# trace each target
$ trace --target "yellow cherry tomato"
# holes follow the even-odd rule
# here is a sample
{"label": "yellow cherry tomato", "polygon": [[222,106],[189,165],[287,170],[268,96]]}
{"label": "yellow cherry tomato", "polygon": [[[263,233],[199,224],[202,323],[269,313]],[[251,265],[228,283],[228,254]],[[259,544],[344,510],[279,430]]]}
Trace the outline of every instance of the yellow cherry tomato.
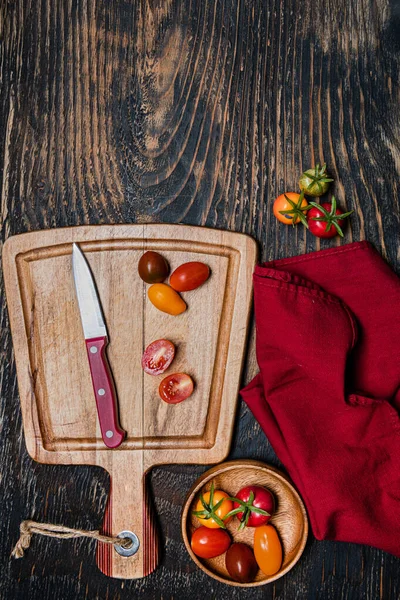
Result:
{"label": "yellow cherry tomato", "polygon": [[156,308],[171,315],[178,315],[184,312],[187,308],[186,304],[179,294],[168,285],[163,283],[156,283],[149,288],[148,293],[149,299]]}
{"label": "yellow cherry tomato", "polygon": [[[202,512],[206,514],[213,514],[215,506],[222,500],[221,505],[215,510],[215,514],[219,520],[223,521],[223,524],[227,524],[231,519],[233,517],[223,520],[223,519],[233,508],[233,503],[229,498],[228,494],[221,490],[213,490],[212,506],[210,506],[210,491],[203,494],[204,503],[210,507],[210,511],[206,510],[200,498],[197,503],[195,513]],[[207,518],[201,518],[197,513],[196,515],[201,524],[209,528],[214,529],[221,527],[219,523],[214,520],[211,516]]]}
{"label": "yellow cherry tomato", "polygon": [[274,202],[273,209],[274,216],[281,222],[288,225],[290,224],[294,225],[299,223],[301,219],[305,225],[306,223],[305,213],[304,209],[308,206],[308,202],[304,197],[304,190],[301,193],[289,192],[279,195]]}
{"label": "yellow cherry tomato", "polygon": [[267,524],[255,528],[254,541],[254,553],[258,566],[265,575],[270,576],[274,575],[280,570],[282,563],[282,546],[276,529],[271,524]]}

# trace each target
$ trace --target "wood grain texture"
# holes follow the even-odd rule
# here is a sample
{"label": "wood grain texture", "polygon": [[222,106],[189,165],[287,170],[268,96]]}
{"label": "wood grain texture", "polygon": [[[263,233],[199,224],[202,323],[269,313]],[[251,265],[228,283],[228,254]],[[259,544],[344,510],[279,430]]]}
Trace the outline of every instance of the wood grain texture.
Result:
{"label": "wood grain texture", "polygon": [[[0,4],[0,172],[2,241],[16,233],[69,225],[106,223],[167,222],[216,226],[250,234],[259,241],[265,259],[279,258],[341,243],[317,240],[298,227],[294,230],[277,224],[270,209],[277,193],[294,189],[300,172],[316,161],[326,160],[335,179],[334,192],[342,206],[355,210],[344,241],[370,239],[400,274],[399,211],[400,152],[399,87],[400,9],[398,0],[237,0],[165,0],[117,0],[109,3],[86,0],[3,0]],[[146,579],[135,582],[115,582],[98,573],[91,544],[84,541],[51,542],[37,538],[23,561],[11,562],[8,558],[22,517],[91,529],[100,528],[109,486],[107,475],[94,467],[65,467],[38,465],[29,458],[23,441],[14,360],[3,292],[0,308],[1,395],[0,420],[1,508],[0,546],[2,566],[0,595],[6,598],[37,599],[113,598],[181,598],[226,597],[228,587],[213,581],[194,566],[183,545],[179,530],[179,516],[186,492],[204,468],[190,466],[160,467],[149,477],[162,535],[161,567]],[[357,545],[310,541],[300,561],[287,576],[260,590],[251,590],[252,598],[319,599],[399,598],[400,592],[399,560],[382,552]],[[250,457],[278,464],[270,445],[246,408],[241,406],[230,457]],[[256,374],[253,335],[250,342],[245,380]],[[229,598],[243,598],[245,592],[229,589]]]}

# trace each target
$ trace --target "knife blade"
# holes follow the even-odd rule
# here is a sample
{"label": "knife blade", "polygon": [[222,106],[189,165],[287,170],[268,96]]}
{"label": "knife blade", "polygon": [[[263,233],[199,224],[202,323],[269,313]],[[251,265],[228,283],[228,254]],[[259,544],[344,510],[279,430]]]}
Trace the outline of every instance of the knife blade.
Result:
{"label": "knife blade", "polygon": [[73,274],[76,292],[89,363],[99,422],[103,441],[108,448],[117,448],[122,442],[126,433],[119,424],[117,398],[113,379],[105,350],[108,343],[107,331],[98,295],[92,273],[84,256],[77,244],[73,243],[72,258]]}

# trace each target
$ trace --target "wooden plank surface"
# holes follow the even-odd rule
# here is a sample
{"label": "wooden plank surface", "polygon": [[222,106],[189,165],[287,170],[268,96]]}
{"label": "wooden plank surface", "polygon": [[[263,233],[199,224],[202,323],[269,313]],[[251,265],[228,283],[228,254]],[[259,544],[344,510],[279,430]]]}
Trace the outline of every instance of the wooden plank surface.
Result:
{"label": "wooden plank surface", "polygon": [[[326,160],[335,179],[334,192],[342,206],[355,211],[344,241],[370,239],[399,273],[399,226],[400,124],[399,119],[400,9],[398,0],[302,0],[167,0],[116,0],[110,3],[87,0],[4,0],[0,4],[0,172],[2,240],[21,232],[71,225],[107,223],[164,222],[214,226],[249,233],[260,243],[263,258],[280,258],[340,243],[317,241],[299,227],[294,230],[278,225],[270,210],[276,194],[295,188],[300,171],[318,161]],[[0,597],[28,599],[158,598],[249,597],[213,581],[197,569],[185,551],[179,529],[180,513],[186,492],[204,467],[182,466],[156,468],[150,480],[162,533],[163,551],[161,567],[145,580],[122,582],[104,577],[95,567],[94,542],[35,539],[25,559],[11,562],[8,555],[17,536],[20,518],[29,518],[95,530],[101,523],[110,481],[104,471],[91,467],[39,466],[28,457],[23,439],[14,361],[4,294],[1,303],[0,433],[1,501],[0,550],[1,562]],[[400,594],[399,560],[382,552],[357,545],[315,541],[311,536],[301,561],[285,578],[251,593],[251,598],[302,598],[353,599],[398,598]],[[237,419],[231,457],[250,457],[279,465],[269,444],[246,408],[242,406]],[[254,376],[256,366],[251,342],[245,380]]]}

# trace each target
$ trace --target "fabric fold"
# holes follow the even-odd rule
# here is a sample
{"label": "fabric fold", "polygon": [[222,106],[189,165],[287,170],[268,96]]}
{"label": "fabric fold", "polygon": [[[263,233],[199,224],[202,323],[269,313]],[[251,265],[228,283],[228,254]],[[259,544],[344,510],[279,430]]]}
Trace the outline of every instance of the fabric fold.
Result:
{"label": "fabric fold", "polygon": [[397,409],[400,383],[399,342],[400,326],[400,285],[397,277],[370,244],[362,242],[255,267],[254,284],[257,358],[261,373],[242,391],[242,396],[260,423],[281,461],[286,467],[307,505],[314,534],[319,539],[331,539],[369,544],[400,556],[400,421]]}

